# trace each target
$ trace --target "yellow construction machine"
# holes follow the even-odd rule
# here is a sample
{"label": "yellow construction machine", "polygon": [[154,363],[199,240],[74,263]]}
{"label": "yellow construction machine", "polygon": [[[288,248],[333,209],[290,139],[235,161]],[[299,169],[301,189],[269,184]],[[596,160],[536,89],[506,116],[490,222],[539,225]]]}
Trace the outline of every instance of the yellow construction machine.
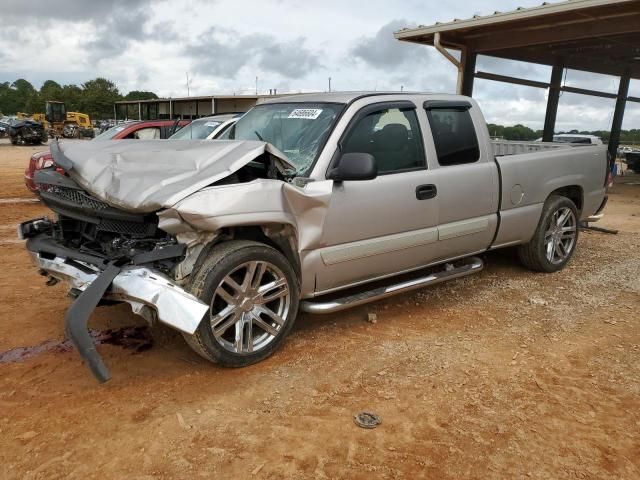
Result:
{"label": "yellow construction machine", "polygon": [[67,112],[64,102],[54,101],[46,101],[46,111],[45,116],[50,125],[49,131],[51,136],[63,136],[67,138],[77,138],[88,137],[93,138],[95,134],[88,114],[77,112]]}

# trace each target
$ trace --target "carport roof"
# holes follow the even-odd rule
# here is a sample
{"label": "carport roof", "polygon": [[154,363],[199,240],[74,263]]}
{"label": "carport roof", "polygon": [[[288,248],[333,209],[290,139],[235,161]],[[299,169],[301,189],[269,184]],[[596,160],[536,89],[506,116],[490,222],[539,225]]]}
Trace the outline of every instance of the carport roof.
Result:
{"label": "carport roof", "polygon": [[186,97],[164,98],[158,98],[139,100],[120,100],[113,103],[118,104],[135,104],[142,103],[173,102],[207,101],[214,99],[224,100],[237,99],[251,99],[272,98],[274,95],[213,95],[211,96],[194,96]]}
{"label": "carport roof", "polygon": [[497,12],[493,14],[414,28],[406,28],[394,33],[398,40],[434,46],[434,37],[439,32],[441,45],[448,48],[508,59],[550,65],[561,64],[567,68],[620,76],[627,74],[634,78],[640,78],[640,0],[569,0],[557,3],[544,3],[538,7],[522,8],[508,12]]}

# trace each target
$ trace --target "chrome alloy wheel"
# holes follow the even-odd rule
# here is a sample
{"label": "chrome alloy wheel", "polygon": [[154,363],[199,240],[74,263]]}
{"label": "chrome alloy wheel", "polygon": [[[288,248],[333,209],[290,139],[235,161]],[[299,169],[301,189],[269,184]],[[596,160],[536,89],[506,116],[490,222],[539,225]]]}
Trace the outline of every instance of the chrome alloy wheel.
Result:
{"label": "chrome alloy wheel", "polygon": [[291,301],[291,296],[287,280],[283,272],[276,266],[266,261],[250,261],[240,265],[224,277],[217,287],[211,301],[210,320],[213,333],[216,340],[227,351],[238,354],[248,354],[261,350],[272,342],[280,332],[288,318]]}
{"label": "chrome alloy wheel", "polygon": [[575,245],[577,233],[577,220],[572,210],[567,207],[562,207],[553,213],[545,232],[544,241],[547,260],[553,264],[558,264],[563,262],[571,253]]}

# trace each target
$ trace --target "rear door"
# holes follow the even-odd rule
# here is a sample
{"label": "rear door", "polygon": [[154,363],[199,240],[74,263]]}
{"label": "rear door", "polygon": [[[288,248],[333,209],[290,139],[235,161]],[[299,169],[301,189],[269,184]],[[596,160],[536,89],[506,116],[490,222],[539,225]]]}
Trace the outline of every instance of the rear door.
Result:
{"label": "rear door", "polygon": [[479,110],[466,100],[445,101],[431,100],[423,103],[432,136],[426,140],[434,142],[430,150],[435,152],[435,157],[430,163],[435,173],[438,190],[438,243],[434,253],[437,260],[449,259],[482,251],[489,247],[496,231],[499,187],[499,176],[484,120]]}
{"label": "rear door", "polygon": [[334,182],[331,200],[323,231],[323,248],[319,250],[321,262],[316,279],[316,291],[320,292],[415,268],[430,261],[433,254],[431,247],[437,240],[438,200],[434,174],[427,169],[421,122],[415,105],[409,101],[384,102],[366,106],[357,113],[345,131],[341,141],[342,153],[370,153],[376,158],[379,174],[374,180]]}

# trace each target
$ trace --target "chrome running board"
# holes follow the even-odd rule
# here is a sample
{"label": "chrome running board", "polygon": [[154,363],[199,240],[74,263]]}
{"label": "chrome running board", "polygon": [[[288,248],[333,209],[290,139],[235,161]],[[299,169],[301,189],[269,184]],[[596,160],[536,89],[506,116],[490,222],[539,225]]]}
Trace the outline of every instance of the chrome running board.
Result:
{"label": "chrome running board", "polygon": [[389,297],[398,294],[403,293],[445,281],[473,274],[483,270],[483,261],[477,257],[470,257],[462,260],[462,265],[455,266],[451,263],[445,264],[445,269],[434,273],[393,284],[379,287],[363,291],[335,299],[325,301],[321,299],[305,300],[300,303],[300,309],[306,313],[322,314],[331,313]]}

